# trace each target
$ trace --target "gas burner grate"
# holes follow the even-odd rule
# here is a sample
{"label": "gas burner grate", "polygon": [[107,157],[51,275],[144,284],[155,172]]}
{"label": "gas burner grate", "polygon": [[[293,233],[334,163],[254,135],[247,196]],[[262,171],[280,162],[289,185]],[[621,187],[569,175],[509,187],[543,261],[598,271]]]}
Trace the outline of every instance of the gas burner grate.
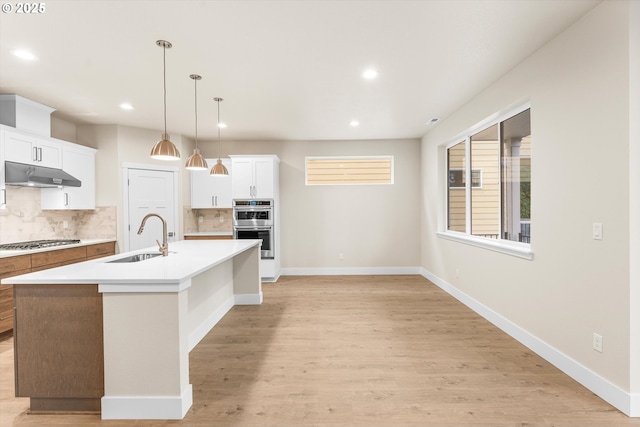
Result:
{"label": "gas burner grate", "polygon": [[52,239],[50,240],[40,240],[20,242],[4,244],[0,244],[0,250],[24,250],[35,249],[58,246],[81,243],[79,239]]}

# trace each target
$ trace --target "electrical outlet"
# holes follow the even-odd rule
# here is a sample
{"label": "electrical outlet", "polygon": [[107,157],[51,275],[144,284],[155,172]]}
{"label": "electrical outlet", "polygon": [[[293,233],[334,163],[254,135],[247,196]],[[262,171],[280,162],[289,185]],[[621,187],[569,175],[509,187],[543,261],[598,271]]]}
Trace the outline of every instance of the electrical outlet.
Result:
{"label": "electrical outlet", "polygon": [[459,278],[459,276],[460,272],[458,268],[456,268],[455,273],[455,277],[458,278]]}
{"label": "electrical outlet", "polygon": [[198,218],[198,222],[201,223],[205,222],[204,221],[204,217],[203,216],[199,216]]}
{"label": "electrical outlet", "polygon": [[68,228],[68,221],[64,220],[63,223],[63,228],[66,229]]}
{"label": "electrical outlet", "polygon": [[338,257],[341,262],[344,258],[343,254],[341,252],[338,256]]}
{"label": "electrical outlet", "polygon": [[597,333],[593,333],[593,349],[599,352],[603,352],[603,337]]}
{"label": "electrical outlet", "polygon": [[219,222],[222,223],[224,222],[224,218],[221,214],[219,217]]}

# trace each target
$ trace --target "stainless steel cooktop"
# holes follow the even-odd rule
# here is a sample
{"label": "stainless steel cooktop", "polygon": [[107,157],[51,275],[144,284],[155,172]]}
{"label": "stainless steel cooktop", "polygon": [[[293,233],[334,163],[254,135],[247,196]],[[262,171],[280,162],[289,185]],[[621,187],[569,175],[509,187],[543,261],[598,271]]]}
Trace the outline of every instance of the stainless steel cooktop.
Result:
{"label": "stainless steel cooktop", "polygon": [[48,240],[39,240],[20,242],[11,243],[5,244],[0,244],[0,250],[24,250],[35,249],[58,246],[81,243],[79,239],[52,239]]}

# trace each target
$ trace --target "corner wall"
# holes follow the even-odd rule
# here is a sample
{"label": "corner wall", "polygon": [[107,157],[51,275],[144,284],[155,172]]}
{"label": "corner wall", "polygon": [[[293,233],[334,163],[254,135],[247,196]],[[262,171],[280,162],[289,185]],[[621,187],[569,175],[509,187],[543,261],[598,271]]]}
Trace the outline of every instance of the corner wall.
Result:
{"label": "corner wall", "polygon": [[[629,414],[631,362],[630,357],[630,246],[629,91],[629,1],[604,2],[432,130],[422,140],[422,267],[441,281],[556,352],[587,373],[607,384],[621,400],[613,403]],[[532,123],[532,245],[534,260],[530,261],[438,238],[436,232],[445,230],[443,187],[445,168],[442,145],[475,124],[510,105],[525,99],[530,100]],[[592,349],[593,332],[603,335],[604,352],[600,353]],[[604,241],[592,240],[593,222],[603,223]]]}

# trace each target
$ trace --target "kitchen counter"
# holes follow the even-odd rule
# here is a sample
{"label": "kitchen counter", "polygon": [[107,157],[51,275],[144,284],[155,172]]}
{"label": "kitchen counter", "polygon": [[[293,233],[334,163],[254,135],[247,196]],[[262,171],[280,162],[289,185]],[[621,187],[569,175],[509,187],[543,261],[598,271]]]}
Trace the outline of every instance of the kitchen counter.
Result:
{"label": "kitchen counter", "polygon": [[[189,377],[189,353],[197,344],[234,305],[257,305],[263,303],[260,276],[260,240],[197,240],[172,242],[169,246],[169,257],[161,256],[134,263],[108,263],[114,260],[134,254],[157,251],[156,247],[111,256],[4,279],[1,283],[14,284],[16,309],[16,396],[31,397],[31,411],[83,411],[82,405],[97,402],[103,419],[182,419],[192,404],[193,395]],[[92,376],[104,374],[104,385],[97,396],[93,388],[86,399],[68,389],[82,384],[75,379]],[[96,307],[82,319],[70,318],[70,306],[80,311],[74,296],[81,291],[83,298],[91,299]],[[71,373],[72,381],[57,374],[82,367],[89,355],[96,360],[87,372]],[[44,384],[50,376],[56,394],[28,389]],[[51,361],[37,359],[50,354],[58,354],[59,370],[51,366]],[[86,328],[91,337],[68,334],[92,322],[96,325]],[[78,346],[77,342],[92,341],[99,349],[87,354],[86,345]],[[41,320],[32,318],[46,312],[46,317]],[[95,358],[95,351],[102,354],[102,358]]]}
{"label": "kitchen counter", "polygon": [[37,253],[58,250],[104,243],[110,242],[114,242],[117,240],[114,238],[110,238],[108,239],[82,239],[80,243],[56,246],[51,246],[42,248],[21,250],[0,250],[0,258],[4,258]]}

